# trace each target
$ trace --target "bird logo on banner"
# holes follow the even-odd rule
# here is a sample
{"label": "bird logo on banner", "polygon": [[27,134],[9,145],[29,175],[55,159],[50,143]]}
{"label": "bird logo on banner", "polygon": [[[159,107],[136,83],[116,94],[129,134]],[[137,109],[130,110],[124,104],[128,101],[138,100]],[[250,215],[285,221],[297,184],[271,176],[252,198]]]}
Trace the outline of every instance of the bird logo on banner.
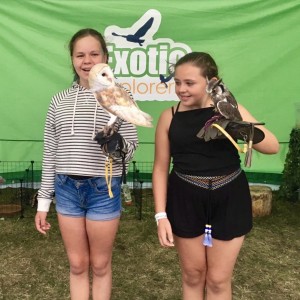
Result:
{"label": "bird logo on banner", "polygon": [[112,35],[117,36],[124,37],[127,41],[135,43],[137,43],[141,46],[143,46],[143,43],[146,41],[143,39],[141,39],[147,32],[151,27],[153,23],[154,19],[152,16],[146,23],[133,34],[125,35],[121,35],[114,32],[113,31]]}

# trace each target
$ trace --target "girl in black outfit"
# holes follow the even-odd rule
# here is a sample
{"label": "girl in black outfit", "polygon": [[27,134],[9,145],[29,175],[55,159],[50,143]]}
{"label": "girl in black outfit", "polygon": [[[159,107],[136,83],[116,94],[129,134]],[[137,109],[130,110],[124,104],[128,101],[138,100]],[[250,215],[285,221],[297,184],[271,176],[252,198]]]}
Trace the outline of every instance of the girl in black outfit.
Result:
{"label": "girl in black outfit", "polygon": [[[194,52],[186,55],[175,64],[175,75],[176,93],[180,101],[177,106],[167,109],[161,114],[156,131],[155,160],[153,174],[153,188],[155,201],[156,219],[158,226],[158,236],[161,245],[167,247],[176,246],[179,256],[182,274],[183,296],[184,300],[205,299],[217,299],[226,300],[231,299],[231,280],[234,266],[245,236],[252,228],[252,215],[251,200],[248,183],[244,173],[240,166],[240,160],[237,150],[228,139],[218,139],[206,141],[195,136],[204,125],[215,113],[212,106],[212,100],[206,91],[207,79],[218,78],[218,69],[216,63],[208,53]],[[253,149],[266,154],[276,154],[280,147],[275,136],[263,126],[258,126],[265,134],[264,140],[254,145]],[[253,116],[243,107],[239,104],[239,110],[244,121],[257,122]],[[169,170],[171,159],[173,167],[169,175]]]}

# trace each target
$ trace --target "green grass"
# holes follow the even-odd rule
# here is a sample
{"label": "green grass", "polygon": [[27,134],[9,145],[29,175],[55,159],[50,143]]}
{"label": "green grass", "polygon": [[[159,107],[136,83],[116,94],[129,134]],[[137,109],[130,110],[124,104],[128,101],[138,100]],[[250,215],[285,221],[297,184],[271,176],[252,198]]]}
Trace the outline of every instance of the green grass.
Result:
{"label": "green grass", "polygon": [[[234,300],[283,300],[288,299],[295,300],[300,299],[300,203],[294,203],[279,201],[274,196],[271,216],[254,218],[254,227],[252,231],[246,238],[235,268],[233,282]],[[69,299],[68,274],[68,264],[58,227],[56,216],[53,206],[49,214],[49,220],[52,225],[50,233],[45,237],[41,235],[35,230],[33,220],[36,209],[26,205],[23,220],[17,217],[9,218],[0,221],[0,300],[46,299],[53,300]],[[125,207],[115,245],[113,259],[113,293],[112,300],[153,300],[158,299],[181,300],[180,272],[176,250],[160,248],[156,234],[156,225],[153,219],[153,208],[150,203],[151,199],[147,199],[144,205],[142,220],[137,220],[135,207]]]}

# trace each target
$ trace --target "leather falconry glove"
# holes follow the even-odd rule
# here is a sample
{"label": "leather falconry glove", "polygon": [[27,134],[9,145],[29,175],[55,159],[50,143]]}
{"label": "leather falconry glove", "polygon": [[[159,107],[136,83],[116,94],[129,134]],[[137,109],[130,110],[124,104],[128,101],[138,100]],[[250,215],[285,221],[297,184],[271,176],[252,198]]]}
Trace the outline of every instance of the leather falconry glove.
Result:
{"label": "leather falconry glove", "polygon": [[113,132],[112,135],[108,136],[102,131],[101,131],[96,134],[96,135],[94,139],[100,145],[102,150],[106,156],[111,157],[114,159],[123,158],[127,152],[127,149],[126,144],[122,136],[117,132]]}

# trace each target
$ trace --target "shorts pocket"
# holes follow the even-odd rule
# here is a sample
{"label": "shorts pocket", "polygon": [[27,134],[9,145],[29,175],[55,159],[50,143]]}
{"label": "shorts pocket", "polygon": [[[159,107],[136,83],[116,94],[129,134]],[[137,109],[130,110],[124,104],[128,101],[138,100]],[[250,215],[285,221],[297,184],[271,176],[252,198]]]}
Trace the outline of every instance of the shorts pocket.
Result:
{"label": "shorts pocket", "polygon": [[68,178],[68,176],[63,174],[56,174],[55,179],[55,183],[60,186],[63,186],[66,182]]}
{"label": "shorts pocket", "polygon": [[[94,188],[95,192],[100,194],[105,193],[107,194],[108,192],[108,186],[106,181],[104,177],[100,177],[96,179],[95,179],[93,183]],[[120,177],[112,177],[111,184],[111,190],[113,191],[121,187],[120,186],[121,181]]]}

